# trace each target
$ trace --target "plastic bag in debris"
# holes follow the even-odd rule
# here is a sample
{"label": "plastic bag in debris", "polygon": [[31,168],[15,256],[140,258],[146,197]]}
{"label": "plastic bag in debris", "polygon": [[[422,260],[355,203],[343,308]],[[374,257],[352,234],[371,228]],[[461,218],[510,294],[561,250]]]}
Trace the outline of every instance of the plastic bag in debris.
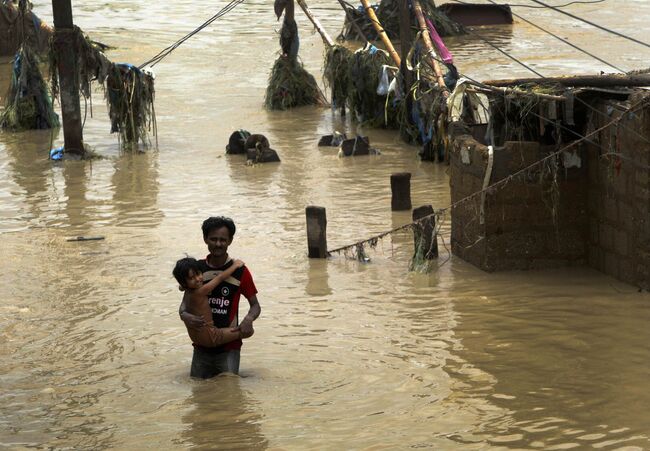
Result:
{"label": "plastic bag in debris", "polygon": [[383,96],[388,95],[389,92],[393,92],[396,86],[394,73],[394,69],[392,66],[384,65],[382,67],[382,71],[378,85],[376,90],[377,94]]}

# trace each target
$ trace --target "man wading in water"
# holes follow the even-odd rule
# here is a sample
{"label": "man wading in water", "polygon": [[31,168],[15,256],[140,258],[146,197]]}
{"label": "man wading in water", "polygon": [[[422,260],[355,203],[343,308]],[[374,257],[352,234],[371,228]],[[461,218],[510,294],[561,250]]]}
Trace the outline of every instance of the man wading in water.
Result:
{"label": "man wading in water", "polygon": [[[207,297],[211,309],[215,328],[231,327],[241,332],[242,338],[248,338],[254,334],[253,321],[260,315],[261,309],[256,295],[257,291],[252,276],[245,266],[236,270],[231,277],[218,285]],[[202,223],[203,237],[209,252],[206,258],[198,261],[204,278],[204,282],[211,280],[216,274],[226,269],[234,263],[226,251],[232,242],[236,230],[234,222],[230,218],[220,217],[210,217]],[[218,347],[210,348],[193,344],[194,348],[191,369],[191,376],[206,379],[223,372],[238,374],[242,341],[239,339]],[[198,328],[204,324],[202,317],[187,312],[185,296],[179,307],[179,315],[188,328]],[[246,297],[250,305],[249,311],[242,321],[238,322],[239,299],[242,294]]]}

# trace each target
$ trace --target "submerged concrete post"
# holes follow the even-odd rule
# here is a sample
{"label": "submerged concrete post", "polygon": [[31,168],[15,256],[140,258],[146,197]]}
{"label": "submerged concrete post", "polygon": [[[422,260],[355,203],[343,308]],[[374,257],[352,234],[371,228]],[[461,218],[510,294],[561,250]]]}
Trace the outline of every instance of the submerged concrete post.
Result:
{"label": "submerged concrete post", "polygon": [[306,209],[307,234],[308,242],[308,258],[328,258],[326,232],[327,222],[326,215],[326,211],[325,207],[309,206]]}
{"label": "submerged concrete post", "polygon": [[430,260],[438,257],[438,251],[437,236],[435,235],[436,223],[436,219],[434,214],[434,210],[431,205],[424,205],[413,210],[412,217],[414,222],[422,219],[422,221],[414,226],[414,240],[415,252],[417,255],[418,249],[418,245],[422,246],[424,253],[423,258]]}
{"label": "submerged concrete post", "polygon": [[410,210],[412,207],[410,191],[410,185],[411,173],[393,173],[390,178],[391,184],[392,197],[391,204],[391,208],[393,211],[406,210]]}
{"label": "submerged concrete post", "polygon": [[73,22],[71,0],[52,0],[53,13],[55,30],[54,37],[54,47],[58,64],[60,94],[64,134],[65,152],[81,156],[85,154],[83,142],[77,73],[77,51],[75,43],[75,34]]}

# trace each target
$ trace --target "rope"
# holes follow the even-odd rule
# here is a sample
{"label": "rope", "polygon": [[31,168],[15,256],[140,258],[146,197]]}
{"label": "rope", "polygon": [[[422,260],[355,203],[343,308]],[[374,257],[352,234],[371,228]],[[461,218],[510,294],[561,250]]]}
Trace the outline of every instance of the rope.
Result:
{"label": "rope", "polygon": [[650,44],[644,42],[623,34],[614,30],[609,29],[605,27],[572,14],[557,8],[557,7],[547,4],[539,0],[530,0],[545,7],[553,10],[588,24],[606,32],[610,33],[644,46],[650,48]]}
{"label": "rope", "polygon": [[147,66],[153,67],[179,47],[179,46],[214,22],[228,13],[246,0],[232,0],[217,13],[198,27],[171,45],[161,51],[149,60],[137,67],[141,69]]}
{"label": "rope", "polygon": [[451,210],[485,192],[491,191],[500,186],[508,183],[518,176],[551,159],[556,157],[561,153],[585,141],[590,142],[587,138],[601,132],[625,118],[627,113],[635,112],[645,102],[644,98],[624,111],[622,115],[579,139],[567,145],[501,180],[481,190],[471,194],[461,199],[447,207],[442,209],[436,210],[431,214],[410,223],[386,231],[367,239],[329,251],[328,254],[337,253],[368,244],[376,244],[381,239],[388,235],[411,228],[416,225],[422,225],[422,223],[429,220],[433,217],[439,217],[444,213]]}

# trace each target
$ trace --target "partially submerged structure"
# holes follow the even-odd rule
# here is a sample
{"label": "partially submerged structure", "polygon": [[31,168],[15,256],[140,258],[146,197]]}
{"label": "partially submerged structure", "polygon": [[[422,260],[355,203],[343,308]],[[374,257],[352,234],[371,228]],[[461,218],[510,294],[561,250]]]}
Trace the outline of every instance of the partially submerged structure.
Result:
{"label": "partially submerged structure", "polygon": [[[486,91],[482,102],[488,113],[489,121],[479,120],[480,98],[471,92],[463,93],[462,110],[449,125],[450,180],[452,201],[452,251],[456,255],[486,271],[561,267],[569,265],[588,265],[616,278],[650,290],[650,92],[642,88],[650,85],[650,75],[570,77],[535,82],[523,80],[485,83],[491,86],[510,87],[509,94],[502,90]],[[516,86],[529,92],[511,90]]]}

